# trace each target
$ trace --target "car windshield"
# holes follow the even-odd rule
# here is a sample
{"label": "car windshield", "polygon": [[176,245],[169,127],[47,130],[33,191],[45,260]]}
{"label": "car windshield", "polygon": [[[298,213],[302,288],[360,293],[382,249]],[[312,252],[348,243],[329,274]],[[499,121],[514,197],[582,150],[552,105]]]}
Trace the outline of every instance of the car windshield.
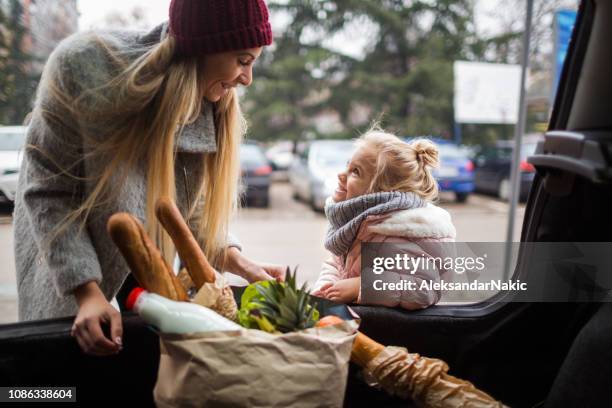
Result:
{"label": "car windshield", "polygon": [[240,159],[241,163],[246,164],[257,165],[266,164],[266,159],[263,153],[259,147],[255,145],[242,145],[240,149]]}
{"label": "car windshield", "polygon": [[523,144],[521,148],[521,158],[525,158],[534,154],[536,149],[537,144],[535,143],[529,143],[527,144]]}
{"label": "car windshield", "polygon": [[316,149],[315,160],[316,165],[323,167],[341,167],[347,164],[351,157],[354,149],[353,143],[349,142],[339,142],[337,143],[333,143],[321,145]]}
{"label": "car windshield", "polygon": [[7,133],[2,132],[0,135],[0,151],[18,151],[22,149],[25,143],[25,132],[5,132]]}
{"label": "car windshield", "polygon": [[439,155],[441,159],[446,160],[465,159],[467,155],[466,152],[462,151],[458,146],[450,144],[437,144],[438,149],[439,151]]}
{"label": "car windshield", "polygon": [[[526,143],[521,146],[521,159],[525,159],[529,156],[534,155],[537,144],[535,143]],[[504,158],[510,159],[512,156],[513,146],[505,146],[499,149],[500,154],[499,155]]]}

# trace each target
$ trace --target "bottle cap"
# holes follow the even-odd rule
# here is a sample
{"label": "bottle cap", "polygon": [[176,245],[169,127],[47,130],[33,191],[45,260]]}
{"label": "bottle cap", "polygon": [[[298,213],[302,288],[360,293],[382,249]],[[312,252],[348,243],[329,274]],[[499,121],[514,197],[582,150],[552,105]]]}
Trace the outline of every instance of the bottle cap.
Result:
{"label": "bottle cap", "polygon": [[144,292],[146,292],[143,288],[139,287],[135,287],[130,293],[127,298],[125,305],[128,310],[132,310],[136,302],[140,295]]}

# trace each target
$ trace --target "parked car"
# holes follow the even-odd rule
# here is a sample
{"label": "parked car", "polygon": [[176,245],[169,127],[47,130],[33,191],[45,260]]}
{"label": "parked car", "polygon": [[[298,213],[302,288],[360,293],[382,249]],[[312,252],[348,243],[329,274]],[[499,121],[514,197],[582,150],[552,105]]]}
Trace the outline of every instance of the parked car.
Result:
{"label": "parked car", "polygon": [[19,169],[21,164],[22,157],[22,153],[25,143],[27,127],[23,126],[12,126],[10,127],[0,127],[0,203],[11,203],[14,201],[18,178]]}
{"label": "parked car", "polygon": [[[494,194],[501,199],[507,201],[510,196],[511,185],[510,181],[512,157],[513,153],[513,141],[498,141],[495,146],[485,148],[477,154],[474,160],[475,166],[474,178],[476,190],[485,193]],[[538,138],[531,137],[527,136],[521,147],[520,158],[520,194],[519,198],[523,201],[526,199],[532,184],[535,174],[535,169],[531,164],[527,162],[527,158],[535,152]]]}
{"label": "parked car", "polygon": [[337,174],[345,169],[354,149],[354,142],[346,140],[317,140],[308,144],[294,161],[289,170],[289,180],[293,190],[294,198],[301,199],[309,203],[316,210],[322,210],[325,204],[325,200],[333,193],[337,186]]}
{"label": "parked car", "polygon": [[473,172],[474,166],[469,157],[469,152],[454,143],[447,140],[433,138],[432,141],[438,145],[440,164],[438,168],[434,169],[433,173],[438,183],[440,191],[453,192],[457,202],[465,202],[470,194],[474,191],[474,179]]}
{"label": "parked car", "polygon": [[276,143],[267,149],[265,153],[266,157],[271,164],[274,171],[287,171],[292,163],[294,159],[293,150],[293,142],[289,141],[282,141]]}
{"label": "parked car", "polygon": [[272,168],[266,158],[262,150],[258,145],[251,143],[243,143],[240,148],[240,156],[242,179],[242,183],[244,190],[244,200],[246,205],[255,205],[261,207],[269,207],[269,196]]}
{"label": "parked car", "polygon": [[[384,344],[406,347],[409,351],[447,361],[451,375],[466,379],[510,407],[611,407],[610,391],[612,367],[612,303],[565,303],[505,302],[493,299],[469,305],[438,305],[422,310],[403,310],[357,304],[351,308],[361,317],[360,331]],[[612,148],[612,116],[609,111],[612,104],[612,51],[608,41],[612,25],[612,3],[602,0],[584,0],[581,5],[558,90],[547,134],[529,161],[537,169],[525,211],[521,242],[612,242],[612,165],[609,154]],[[107,358],[84,355],[70,334],[74,317],[0,325],[0,385],[7,387],[76,386],[79,404],[119,406],[134,402],[141,406],[154,406],[153,396],[160,356],[159,336],[136,315],[123,311],[123,351]],[[389,396],[379,389],[368,387],[351,363],[344,403],[345,407],[404,407],[412,405],[410,401]],[[526,269],[528,255],[521,251],[511,278],[524,280],[531,273],[546,273],[556,266],[550,264],[539,270]],[[584,276],[575,276],[578,269],[568,268],[568,292],[585,282]],[[609,275],[612,268],[596,272]]]}

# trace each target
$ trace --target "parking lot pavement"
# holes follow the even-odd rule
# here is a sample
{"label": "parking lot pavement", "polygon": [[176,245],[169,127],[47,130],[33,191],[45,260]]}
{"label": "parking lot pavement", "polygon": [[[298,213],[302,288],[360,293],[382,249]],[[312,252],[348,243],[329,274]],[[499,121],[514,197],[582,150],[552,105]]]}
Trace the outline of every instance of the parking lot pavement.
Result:
{"label": "parking lot pavement", "polygon": [[[298,272],[298,281],[314,283],[319,273],[321,263],[328,255],[322,244],[327,224],[323,214],[313,212],[308,205],[292,199],[290,186],[284,182],[277,182],[272,185],[270,209],[250,208],[241,209],[237,217],[232,223],[231,230],[242,242],[246,256],[259,261],[299,267]],[[467,203],[454,203],[451,196],[442,195],[439,205],[448,210],[457,229],[457,241],[472,241],[503,242],[506,236],[508,204],[490,197],[475,195],[470,196]],[[0,323],[14,322],[17,318],[15,275],[10,212],[5,209],[0,216],[0,302]],[[515,240],[519,240],[524,210],[524,206],[519,204],[514,234]],[[231,284],[245,284],[245,281],[228,274]]]}

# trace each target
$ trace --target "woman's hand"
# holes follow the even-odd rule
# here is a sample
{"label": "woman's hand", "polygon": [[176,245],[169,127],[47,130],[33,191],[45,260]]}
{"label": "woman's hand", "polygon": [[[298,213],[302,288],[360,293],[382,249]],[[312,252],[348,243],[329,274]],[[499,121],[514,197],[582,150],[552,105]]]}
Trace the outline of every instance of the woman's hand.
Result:
{"label": "woman's hand", "polygon": [[360,284],[360,277],[346,279],[340,280],[332,284],[326,284],[321,287],[320,292],[325,298],[338,303],[351,303],[358,299],[361,282]]}
{"label": "woman's hand", "polygon": [[[74,293],[77,302],[79,306],[79,310],[72,328],[71,335],[75,337],[81,348],[85,353],[97,356],[104,356],[116,354],[122,349],[122,328],[121,315],[106,299],[96,282],[89,282],[78,287]],[[102,328],[102,323],[110,325],[110,330],[111,340],[104,335]]]}
{"label": "woman's hand", "polygon": [[287,266],[268,264],[262,264],[254,262],[244,257],[238,249],[234,247],[228,248],[228,262],[227,269],[231,272],[236,274],[246,279],[249,283],[266,280],[271,280],[284,281]]}

